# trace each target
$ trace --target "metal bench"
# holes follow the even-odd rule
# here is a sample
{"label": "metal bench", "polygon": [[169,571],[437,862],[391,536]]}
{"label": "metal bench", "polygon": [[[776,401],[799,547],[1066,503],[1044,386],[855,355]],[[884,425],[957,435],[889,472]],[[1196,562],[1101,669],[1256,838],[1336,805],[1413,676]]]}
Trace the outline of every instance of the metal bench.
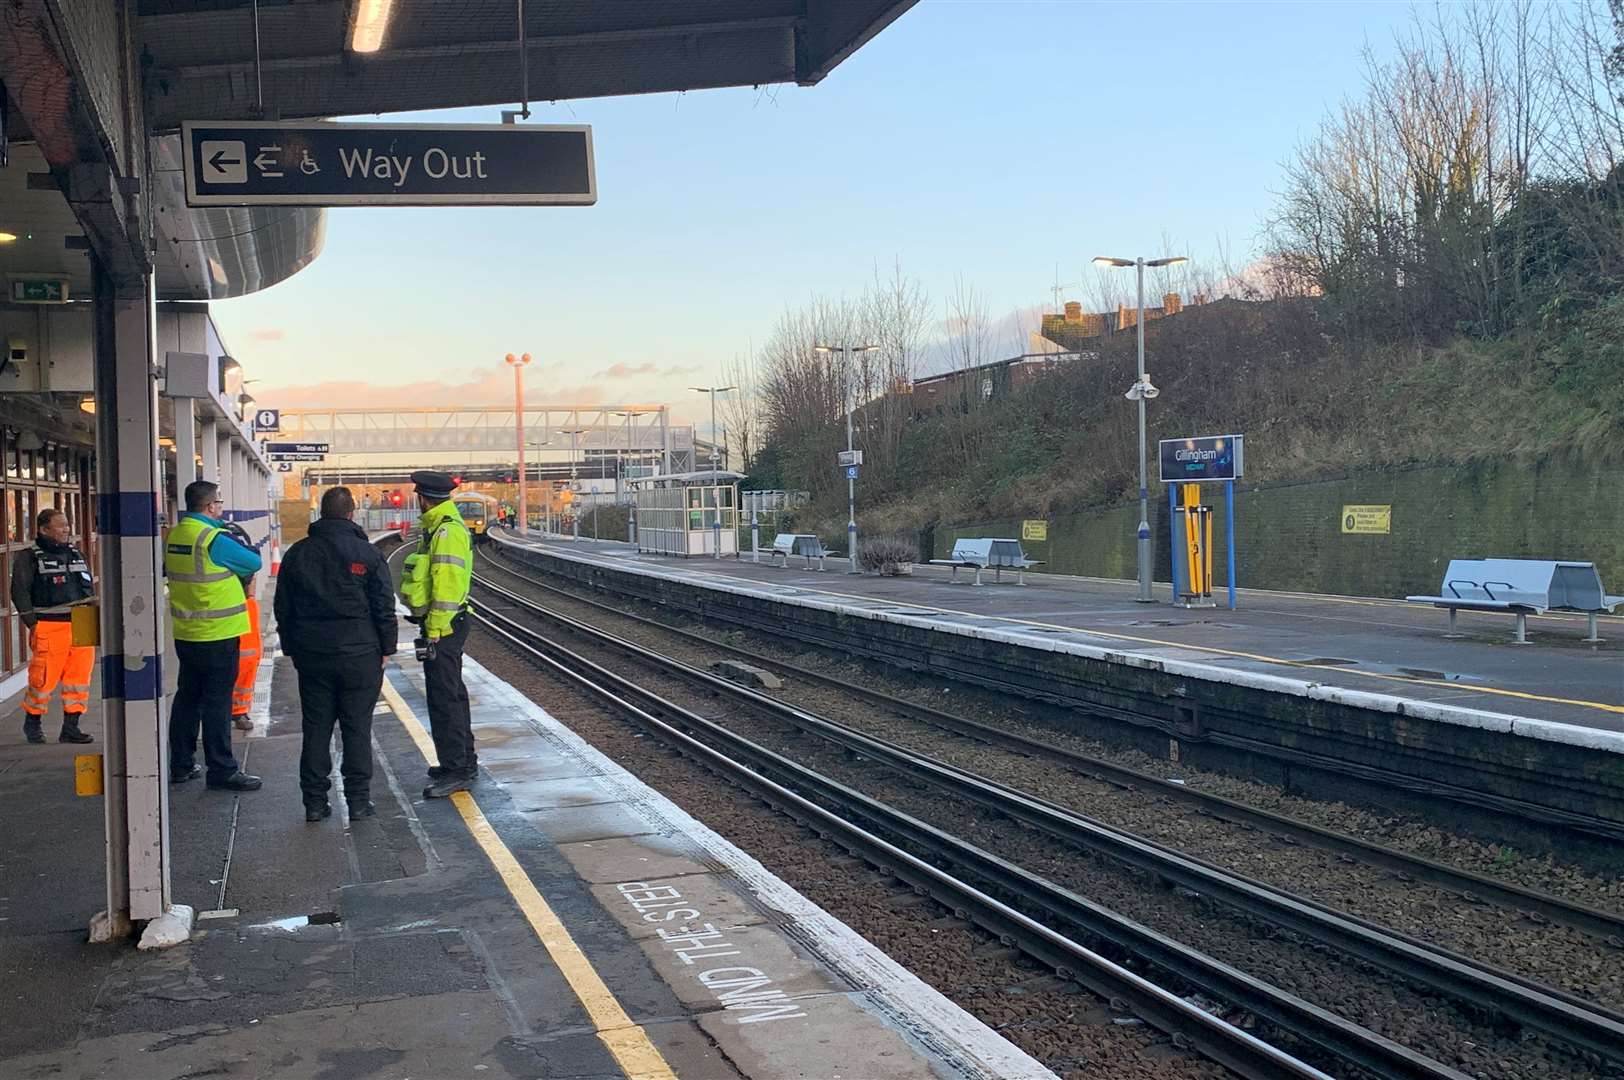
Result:
{"label": "metal bench", "polygon": [[813,534],[776,534],[769,555],[769,564],[776,565],[773,560],[779,556],[784,557],[784,566],[788,568],[788,560],[791,555],[802,556],[805,560],[806,568],[811,569],[813,558],[818,559],[818,571],[824,570],[824,559],[834,553],[824,548],[819,538]]}
{"label": "metal bench", "polygon": [[1001,569],[1016,569],[1018,574],[1017,584],[1024,585],[1024,570],[1042,563],[1026,558],[1019,540],[999,538],[962,538],[955,541],[951,559],[930,559],[931,565],[945,565],[951,567],[950,583],[957,583],[957,571],[961,568],[973,569],[975,573],[974,585],[982,585],[981,574],[984,569],[994,569],[996,582],[1001,581]]}
{"label": "metal bench", "polygon": [[1584,642],[1599,642],[1597,616],[1624,603],[1624,597],[1606,595],[1594,563],[1586,562],[1490,558],[1478,560],[1451,560],[1438,596],[1406,596],[1407,602],[1428,604],[1449,610],[1448,637],[1457,637],[1457,614],[1459,610],[1504,611],[1516,617],[1515,643],[1527,644],[1526,617],[1552,610],[1582,612],[1588,615],[1588,634]]}

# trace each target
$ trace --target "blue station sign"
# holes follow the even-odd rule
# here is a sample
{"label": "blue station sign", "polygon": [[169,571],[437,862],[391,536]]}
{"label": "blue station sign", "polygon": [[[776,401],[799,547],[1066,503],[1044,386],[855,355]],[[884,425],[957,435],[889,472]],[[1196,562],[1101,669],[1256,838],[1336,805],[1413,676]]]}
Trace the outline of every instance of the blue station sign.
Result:
{"label": "blue station sign", "polygon": [[518,205],[592,205],[597,201],[591,127],[586,125],[461,125],[220,121],[195,121],[182,124],[186,202],[188,206],[299,205],[326,206]]}
{"label": "blue station sign", "polygon": [[1222,435],[1159,441],[1160,478],[1163,483],[1177,483],[1236,480],[1242,476],[1244,461],[1244,435]]}

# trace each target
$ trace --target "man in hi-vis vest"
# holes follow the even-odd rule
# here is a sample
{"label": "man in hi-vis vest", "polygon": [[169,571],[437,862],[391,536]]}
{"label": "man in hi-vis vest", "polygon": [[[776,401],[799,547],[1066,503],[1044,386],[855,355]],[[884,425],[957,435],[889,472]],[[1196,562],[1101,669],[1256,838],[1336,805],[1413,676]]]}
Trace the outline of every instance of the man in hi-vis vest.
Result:
{"label": "man in hi-vis vest", "polygon": [[72,644],[71,608],[93,601],[93,580],[86,557],[71,543],[72,527],[64,512],[52,508],[40,511],[36,523],[36,547],[13,555],[11,590],[12,605],[29,631],[30,664],[23,704],[25,738],[32,743],[46,742],[41,726],[54,689],[60,684],[63,714],[59,743],[89,743],[93,739],[78,726],[88,707],[91,677],[95,659],[94,646]]}
{"label": "man in hi-vis vest", "polygon": [[437,764],[428,770],[432,783],[423,790],[424,798],[443,798],[470,788],[477,774],[477,761],[471,728],[470,701],[462,676],[463,651],[469,631],[467,609],[473,565],[472,538],[451,495],[457,484],[454,478],[442,472],[421,469],[411,474],[422,512],[420,523],[422,534],[418,550],[405,558],[400,589],[401,599],[410,612],[409,620],[421,627],[422,635],[417,642],[417,655],[424,665],[426,695]]}
{"label": "man in hi-vis vest", "polygon": [[164,561],[179,674],[170,717],[170,783],[183,783],[205,773],[195,762],[198,734],[201,726],[207,787],[241,792],[260,789],[261,779],[241,772],[231,749],[231,698],[238,671],[239,640],[249,629],[248,607],[241,579],[257,573],[262,565],[257,554],[229,537],[219,516],[224,511],[217,484],[196,480],[184,490],[186,510],[165,538]]}

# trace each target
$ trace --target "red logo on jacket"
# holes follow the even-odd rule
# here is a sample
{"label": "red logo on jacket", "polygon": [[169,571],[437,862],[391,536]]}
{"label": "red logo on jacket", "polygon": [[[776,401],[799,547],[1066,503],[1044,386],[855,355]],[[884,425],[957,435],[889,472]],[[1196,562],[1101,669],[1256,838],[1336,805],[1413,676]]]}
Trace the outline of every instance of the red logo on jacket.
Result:
{"label": "red logo on jacket", "polygon": [[365,575],[367,571],[366,564],[355,562],[350,564],[349,568],[351,573],[357,575]]}

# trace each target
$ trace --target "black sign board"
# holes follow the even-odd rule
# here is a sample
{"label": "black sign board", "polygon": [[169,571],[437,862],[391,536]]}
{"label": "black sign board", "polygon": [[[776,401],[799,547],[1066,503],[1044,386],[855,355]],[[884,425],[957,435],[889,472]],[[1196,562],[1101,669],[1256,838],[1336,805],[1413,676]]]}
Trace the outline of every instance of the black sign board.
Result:
{"label": "black sign board", "polygon": [[272,462],[312,462],[319,463],[325,460],[326,455],[321,453],[271,452],[268,456]]}
{"label": "black sign board", "polygon": [[1242,477],[1244,461],[1244,435],[1222,435],[1159,441],[1160,481],[1171,483],[1233,480]]}
{"label": "black sign board", "polygon": [[440,205],[593,205],[596,200],[591,128],[585,125],[519,125],[343,124],[307,122],[192,121],[182,124],[187,205],[314,205],[319,206]]}
{"label": "black sign board", "polygon": [[265,442],[265,451],[273,457],[282,454],[313,454],[324,455],[330,452],[330,444],[325,442]]}

